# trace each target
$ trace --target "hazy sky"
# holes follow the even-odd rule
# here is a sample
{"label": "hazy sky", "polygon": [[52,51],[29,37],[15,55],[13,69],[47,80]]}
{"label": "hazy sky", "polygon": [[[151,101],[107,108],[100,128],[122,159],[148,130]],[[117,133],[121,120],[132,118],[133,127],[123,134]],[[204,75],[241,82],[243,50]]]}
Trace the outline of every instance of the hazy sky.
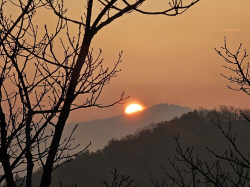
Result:
{"label": "hazy sky", "polygon": [[[214,47],[219,48],[223,45],[225,35],[228,42],[228,47],[233,50],[237,49],[240,43],[243,43],[243,48],[250,50],[250,30],[249,21],[250,13],[249,9],[250,5],[250,1],[228,0],[202,0],[183,14],[175,17],[142,15],[137,13],[128,14],[116,20],[102,30],[95,36],[91,46],[97,54],[99,49],[102,49],[105,66],[111,66],[117,61],[119,52],[123,51],[123,61],[120,65],[121,71],[116,78],[112,80],[110,84],[106,86],[100,100],[103,104],[108,104],[120,98],[120,94],[125,90],[125,94],[130,96],[125,105],[117,105],[113,107],[104,109],[90,108],[79,110],[71,113],[68,122],[77,122],[90,120],[100,118],[109,117],[123,113],[127,105],[134,102],[142,104],[146,108],[156,104],[162,103],[177,104],[183,106],[189,107],[193,109],[200,107],[211,109],[219,105],[233,105],[237,107],[249,107],[250,101],[250,97],[243,93],[230,90],[226,87],[230,83],[221,76],[220,73],[231,74],[221,66],[226,63],[215,52]],[[85,0],[74,0],[74,5],[72,1],[68,1],[68,16],[79,20],[80,16],[83,16],[84,6]],[[163,6],[162,0],[151,0],[152,4],[149,3],[145,8],[157,10]],[[40,24],[44,23],[48,24],[53,21],[46,14],[42,14],[37,19]]]}
{"label": "hazy sky", "polygon": [[93,40],[92,47],[96,50],[100,48],[103,50],[103,56],[107,65],[113,65],[117,58],[119,51],[124,50],[123,61],[120,67],[123,71],[105,88],[102,98],[103,103],[108,103],[119,98],[121,92],[123,91],[130,96],[126,105],[119,105],[106,109],[98,109],[94,108],[81,110],[71,114],[69,121],[84,121],[93,119],[113,116],[123,113],[128,103],[137,102],[146,107],[161,103],[177,104],[195,109],[202,106],[202,107],[211,109],[219,105],[233,105],[237,107],[249,107],[250,101],[250,97],[243,93],[230,90],[227,87],[230,83],[221,76],[220,73],[231,74],[222,67],[225,63],[222,58],[218,56],[214,49],[223,46],[224,38],[226,35],[229,48],[235,50],[242,42],[244,48],[250,49],[250,30],[249,21],[250,13],[249,9],[250,5],[250,1],[226,0],[202,0],[200,2],[183,14],[175,17],[157,16],[149,16],[137,14],[133,14],[127,15],[115,21],[99,32]]}

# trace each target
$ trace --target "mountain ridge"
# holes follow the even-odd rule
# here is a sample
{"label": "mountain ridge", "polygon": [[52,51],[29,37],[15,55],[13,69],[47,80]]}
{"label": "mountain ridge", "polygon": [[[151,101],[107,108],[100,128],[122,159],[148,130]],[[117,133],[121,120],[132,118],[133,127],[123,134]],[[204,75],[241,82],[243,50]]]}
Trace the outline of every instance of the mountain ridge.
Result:
{"label": "mountain ridge", "polygon": [[79,125],[74,133],[75,141],[81,144],[81,148],[87,145],[91,142],[91,146],[88,149],[91,151],[96,151],[103,148],[107,144],[110,139],[115,138],[120,138],[133,133],[138,129],[142,128],[146,125],[163,121],[167,121],[172,119],[175,117],[179,117],[183,114],[192,111],[190,108],[177,105],[161,103],[161,104],[154,105],[142,111],[136,113],[130,114],[123,114],[106,118],[93,120],[84,122],[72,123],[68,123],[65,127],[64,133],[63,134],[63,138],[67,138],[75,125]]}
{"label": "mountain ridge", "polygon": [[[237,134],[237,148],[244,154],[248,155],[249,139],[249,123],[246,119],[229,108],[216,111],[193,110],[169,121],[160,122],[147,128],[143,128],[132,134],[126,136],[120,139],[111,139],[105,147],[99,151],[93,152],[86,151],[77,157],[68,164],[66,164],[54,172],[52,186],[57,187],[59,181],[64,181],[65,185],[80,184],[87,186],[102,186],[101,181],[113,181],[117,179],[118,183],[120,178],[113,178],[110,172],[114,172],[117,168],[119,174],[129,176],[137,182],[139,182],[140,186],[149,187],[153,185],[152,180],[161,182],[163,179],[167,179],[165,169],[174,177],[178,177],[180,173],[171,166],[170,161],[179,169],[189,171],[187,170],[192,169],[183,162],[182,155],[177,155],[181,151],[187,156],[192,153],[190,159],[197,160],[200,164],[202,159],[212,167],[216,163],[218,158],[214,155],[208,149],[212,150],[219,155],[226,153],[229,146],[229,143],[226,138],[216,124],[219,123],[222,125],[223,131],[228,132],[228,128],[233,130],[231,135]],[[231,167],[233,165],[223,163],[223,172],[234,171]],[[173,137],[178,137],[178,145]],[[213,123],[217,118],[221,122]],[[75,173],[68,173],[71,169]],[[171,185],[173,182],[165,180]],[[188,177],[193,178],[192,174]],[[174,163],[172,159],[176,159]],[[215,167],[215,173],[217,168]]]}

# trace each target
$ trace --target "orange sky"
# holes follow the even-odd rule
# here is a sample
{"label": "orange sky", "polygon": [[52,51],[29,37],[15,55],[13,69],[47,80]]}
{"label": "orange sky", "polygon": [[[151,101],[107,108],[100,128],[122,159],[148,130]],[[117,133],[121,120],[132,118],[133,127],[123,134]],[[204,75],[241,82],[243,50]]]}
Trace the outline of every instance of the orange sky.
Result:
{"label": "orange sky", "polygon": [[[228,37],[227,38],[229,49],[236,49],[240,43],[243,43],[243,47],[250,50],[250,27],[248,21],[250,14],[250,1],[224,0],[203,0],[183,14],[176,17],[154,16],[148,16],[136,14],[126,16],[116,21],[98,33],[93,42],[92,47],[95,49],[102,48],[105,59],[105,63],[112,65],[115,61],[119,51],[124,50],[123,62],[121,65],[122,71],[119,75],[110,85],[106,87],[105,92],[102,97],[104,103],[119,97],[119,93],[125,90],[130,97],[127,101],[128,104],[132,102],[137,101],[147,107],[155,104],[168,102],[173,105],[176,101],[178,105],[185,106],[195,109],[201,106],[210,109],[220,105],[233,105],[237,107],[249,107],[250,101],[250,97],[243,93],[229,90],[226,86],[230,83],[219,74],[224,72],[228,74],[222,66],[224,63],[223,59],[216,54],[214,47],[218,48],[223,45],[224,36]],[[83,121],[96,118],[107,117],[123,113],[126,106],[122,105],[118,105],[114,107],[106,109],[97,109],[93,108],[76,112],[71,115],[69,121]],[[81,118],[77,115],[81,112]]]}
{"label": "orange sky", "polygon": [[[120,92],[124,92],[131,97],[127,100],[127,104],[137,101],[146,108],[153,105],[161,103],[177,104],[195,109],[201,106],[210,109],[220,105],[233,105],[237,107],[249,107],[250,101],[250,97],[243,93],[229,90],[226,86],[230,83],[222,77],[219,73],[225,73],[229,75],[222,66],[224,63],[223,59],[216,54],[214,47],[218,48],[223,45],[224,36],[227,36],[228,45],[230,49],[236,49],[241,42],[250,52],[250,39],[249,35],[250,31],[249,21],[250,13],[249,9],[250,5],[250,1],[228,0],[203,0],[183,14],[175,17],[141,15],[136,13],[126,15],[116,20],[106,27],[99,31],[92,42],[92,46],[96,52],[101,48],[105,59],[104,64],[111,67],[116,61],[120,51],[124,51],[123,56],[123,61],[120,67],[122,71],[104,90],[101,101],[107,104],[120,98]],[[80,110],[72,112],[69,118],[68,122],[77,122],[90,120],[100,118],[109,117],[123,113],[127,105],[117,105],[113,107],[104,109],[90,108]],[[74,5],[69,4],[68,14],[74,18],[78,18],[83,15],[81,11],[86,0],[75,0]],[[41,15],[37,21],[52,22],[46,15]],[[153,2],[160,2],[152,8],[156,9],[161,8],[161,0],[154,0]],[[153,4],[148,4],[145,8],[150,9]]]}

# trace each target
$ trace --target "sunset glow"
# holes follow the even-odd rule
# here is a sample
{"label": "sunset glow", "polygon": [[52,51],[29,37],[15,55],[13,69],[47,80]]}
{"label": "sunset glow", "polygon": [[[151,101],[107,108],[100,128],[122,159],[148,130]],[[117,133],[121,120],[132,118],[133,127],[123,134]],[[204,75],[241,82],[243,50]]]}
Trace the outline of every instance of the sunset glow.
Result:
{"label": "sunset glow", "polygon": [[143,109],[140,105],[136,104],[131,104],[126,108],[125,112],[126,114],[130,114],[140,111],[144,110]]}
{"label": "sunset glow", "polygon": [[[205,0],[198,3],[181,15],[174,17],[169,17],[161,15],[157,16],[148,16],[131,12],[132,13],[118,19],[107,26],[101,31],[97,33],[91,43],[94,56],[98,54],[100,48],[103,52],[100,58],[104,58],[105,67],[111,66],[118,61],[118,52],[123,51],[122,61],[119,65],[118,69],[123,69],[111,82],[108,87],[103,93],[101,103],[109,104],[116,101],[114,98],[118,98],[123,91],[125,91],[125,96],[130,96],[127,105],[117,105],[113,107],[99,108],[100,107],[87,108],[87,112],[80,110],[73,110],[70,114],[68,122],[90,121],[96,119],[98,113],[98,118],[105,118],[118,115],[125,112],[126,107],[130,104],[142,104],[148,107],[162,103],[176,104],[196,109],[200,107],[211,109],[220,105],[224,105],[245,108],[249,108],[250,104],[250,99],[248,95],[240,91],[238,92],[228,89],[227,85],[233,88],[238,88],[236,84],[232,84],[220,75],[222,74],[229,77],[233,75],[221,65],[225,65],[225,61],[215,52],[214,48],[220,49],[224,44],[224,36],[227,37],[228,45],[233,51],[238,49],[240,43],[243,43],[242,52],[246,49],[249,54],[250,47],[250,24],[248,24],[250,13],[249,9],[250,5],[250,1],[228,1],[224,0],[218,1]],[[36,13],[38,27],[43,28],[45,24],[52,29],[56,27],[57,19],[54,19],[53,11],[39,8],[39,12]],[[74,1],[78,3],[71,3],[71,1],[65,1],[64,7],[68,8],[67,13],[68,18],[74,19],[79,21],[86,1]],[[157,0],[148,2],[143,5],[143,9],[148,10],[160,10],[172,0],[166,1]],[[100,11],[98,1],[93,6],[93,11],[97,11],[91,19],[91,23],[96,16]],[[14,17],[18,17],[20,12],[10,9],[5,11]],[[77,36],[78,24],[74,27],[69,27],[72,32],[72,37]],[[61,47],[54,47],[55,53],[60,55]],[[78,104],[83,102],[84,97],[74,100]],[[39,29],[41,37],[44,33],[44,29]],[[62,46],[59,40],[58,46]],[[61,39],[66,42],[67,38]],[[248,62],[250,57],[245,58]],[[187,3],[192,1],[182,1]]]}

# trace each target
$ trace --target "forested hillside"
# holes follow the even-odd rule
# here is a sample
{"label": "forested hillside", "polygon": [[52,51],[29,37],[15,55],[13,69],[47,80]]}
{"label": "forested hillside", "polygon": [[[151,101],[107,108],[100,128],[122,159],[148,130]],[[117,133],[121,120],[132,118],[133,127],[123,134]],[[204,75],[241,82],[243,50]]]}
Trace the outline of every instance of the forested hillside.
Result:
{"label": "forested hillside", "polygon": [[[121,138],[127,135],[135,132],[135,130],[144,126],[151,123],[157,123],[163,121],[167,121],[172,119],[176,116],[179,117],[183,114],[193,110],[189,108],[171,104],[171,105],[162,103],[150,107],[140,112],[135,113],[131,115],[126,114],[122,114],[117,116],[109,117],[111,118],[98,119],[90,121],[84,122],[79,122],[76,130],[73,135],[75,139],[74,144],[76,145],[80,143],[81,146],[74,150],[74,152],[80,151],[83,147],[87,145],[91,142],[91,144],[88,148],[91,152],[99,149],[103,149],[110,139],[114,137],[117,138]],[[68,138],[72,130],[76,123],[66,124],[65,130],[63,134],[63,138]],[[48,135],[51,132],[47,132]]]}
{"label": "forested hillside", "polygon": [[[106,186],[102,182],[112,183],[113,177],[111,170],[114,174],[115,168],[119,174],[129,176],[133,181],[133,185],[137,186],[137,181],[140,187],[145,187],[154,186],[151,180],[160,182],[164,179],[168,182],[170,182],[161,165],[169,172],[175,174],[168,160],[172,160],[176,154],[176,143],[173,136],[179,134],[179,142],[184,149],[187,145],[194,148],[194,154],[198,153],[200,157],[209,161],[214,161],[217,159],[205,149],[208,147],[217,152],[223,153],[228,144],[221,132],[215,124],[219,124],[226,130],[231,125],[232,132],[237,133],[237,141],[240,149],[245,150],[249,149],[249,135],[250,125],[239,112],[235,112],[236,109],[232,107],[220,107],[219,110],[208,111],[206,110],[195,110],[172,120],[146,126],[140,129],[136,132],[121,139],[112,139],[104,149],[93,152],[86,151],[72,161],[62,166],[53,172],[53,177],[52,186],[56,187],[60,185],[61,180],[64,186],[72,185],[93,187]],[[36,180],[39,180],[40,172],[34,173],[34,186],[37,186]],[[249,110],[242,111],[249,117]]]}

